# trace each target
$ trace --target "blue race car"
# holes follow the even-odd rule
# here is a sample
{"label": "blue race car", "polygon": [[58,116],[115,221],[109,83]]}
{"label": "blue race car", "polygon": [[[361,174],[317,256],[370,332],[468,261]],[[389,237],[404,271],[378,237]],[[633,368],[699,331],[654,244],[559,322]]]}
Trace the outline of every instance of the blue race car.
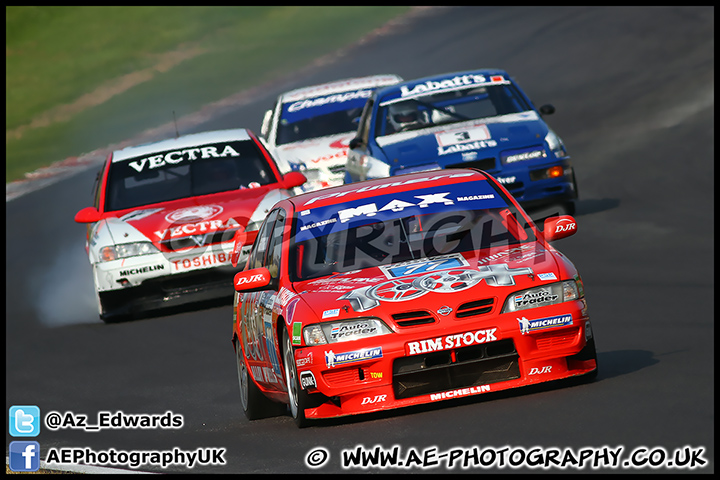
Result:
{"label": "blue race car", "polygon": [[543,105],[537,110],[528,97],[504,70],[484,69],[473,71],[450,73],[403,82],[376,90],[365,105],[356,136],[350,143],[345,175],[345,183],[428,170],[474,167],[490,173],[526,208],[555,204],[563,205],[568,214],[574,214],[578,193],[574,171],[562,140],[551,130],[541,116],[554,113],[553,105]]}

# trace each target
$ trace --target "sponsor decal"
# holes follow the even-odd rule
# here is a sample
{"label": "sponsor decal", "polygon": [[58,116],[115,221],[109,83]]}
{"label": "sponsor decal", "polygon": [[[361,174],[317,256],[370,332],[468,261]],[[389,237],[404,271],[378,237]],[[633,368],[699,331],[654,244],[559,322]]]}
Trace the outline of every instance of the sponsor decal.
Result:
{"label": "sponsor decal", "polygon": [[128,163],[136,172],[141,172],[146,169],[155,169],[170,164],[177,164],[187,161],[193,161],[199,158],[222,157],[238,157],[241,155],[228,144],[223,145],[211,146],[205,146],[172,151],[132,161]]}
{"label": "sponsor decal", "polygon": [[441,147],[438,147],[438,155],[444,155],[456,153],[460,152],[464,152],[482,149],[487,148],[492,148],[497,146],[497,142],[494,140],[484,140],[480,141],[475,141],[470,143],[454,145],[445,148]]}
{"label": "sponsor decal", "polygon": [[525,152],[515,154],[504,157],[506,163],[513,163],[519,161],[530,160],[543,157],[547,156],[543,149],[538,149],[540,150],[536,150]]}
{"label": "sponsor decal", "polygon": [[508,177],[496,177],[496,180],[500,183],[504,185],[511,184],[515,182],[516,180],[516,176],[510,176]]}
{"label": "sponsor decal", "polygon": [[510,269],[507,264],[495,264],[486,266],[480,266],[477,270],[462,268],[447,270],[435,273],[430,273],[410,279],[395,279],[372,286],[355,289],[341,296],[336,300],[348,300],[355,312],[362,312],[379,306],[382,301],[391,302],[397,302],[413,300],[429,292],[440,293],[455,293],[473,287],[484,279],[488,286],[510,286],[515,285],[514,276],[521,275],[533,275],[532,269],[528,267]]}
{"label": "sponsor decal", "polygon": [[554,295],[550,290],[542,289],[535,291],[527,292],[512,296],[516,307],[537,306],[541,304],[553,302],[558,299],[558,295]]}
{"label": "sponsor decal", "polygon": [[184,258],[180,260],[173,260],[172,263],[175,271],[192,270],[192,269],[223,265],[230,265],[230,255],[223,252],[217,253],[210,253],[191,258]]}
{"label": "sponsor decal", "polygon": [[344,149],[337,152],[331,154],[325,155],[318,157],[309,159],[309,162],[314,163],[314,164],[327,162],[332,160],[336,160],[332,163],[337,163],[338,158],[339,159],[343,160],[343,164],[347,157],[348,149]]}
{"label": "sponsor decal", "polygon": [[127,222],[130,221],[134,221],[142,219],[147,217],[162,210],[162,208],[155,208],[153,209],[145,209],[135,210],[124,215],[119,220]]}
{"label": "sponsor decal", "polygon": [[478,265],[489,263],[495,260],[502,259],[512,261],[517,263],[541,256],[545,255],[545,249],[537,244],[527,244],[501,251],[478,260]]}
{"label": "sponsor decal", "polygon": [[259,282],[265,279],[265,275],[261,274],[256,274],[248,277],[242,276],[238,278],[236,283],[234,285],[239,286],[256,282]]}
{"label": "sponsor decal", "polygon": [[299,356],[296,359],[296,366],[299,368],[309,365],[313,363],[313,355],[312,351],[310,351],[305,355],[300,354],[302,353],[298,353]]}
{"label": "sponsor decal", "polygon": [[483,141],[491,139],[491,135],[487,126],[483,124],[468,128],[467,127],[458,129],[447,130],[436,133],[435,136],[439,147],[443,147],[479,141]]}
{"label": "sponsor decal", "polygon": [[411,184],[427,182],[445,178],[451,179],[460,178],[476,175],[473,173],[458,173],[456,174],[440,174],[429,177],[425,177],[401,181],[393,181],[388,183],[363,187],[353,190],[339,192],[316,196],[307,201],[306,206],[320,200],[331,198],[336,198],[355,193],[360,193],[398,186],[403,186]]}
{"label": "sponsor decal", "polygon": [[[191,237],[200,247],[204,244],[209,234],[223,230],[227,230],[240,228],[240,224],[233,218],[229,218],[224,224],[222,220],[205,221],[194,224],[187,224],[170,229],[161,230],[154,232],[159,238],[166,240],[181,237]],[[207,232],[198,235],[197,232]],[[230,241],[231,239],[226,240]]]}
{"label": "sponsor decal", "polygon": [[573,220],[563,218],[563,219],[558,220],[556,224],[555,233],[557,233],[576,230],[577,226]]}
{"label": "sponsor decal", "polygon": [[340,309],[336,307],[336,309],[325,310],[322,314],[322,319],[331,318],[339,316]]}
{"label": "sponsor decal", "polygon": [[337,341],[347,337],[360,336],[362,337],[374,335],[378,333],[378,329],[374,323],[375,322],[358,321],[351,323],[332,324],[331,326],[330,339]]}
{"label": "sponsor decal", "polygon": [[271,383],[279,383],[279,379],[270,367],[253,365],[249,365],[255,379],[260,382]]}
{"label": "sponsor decal", "polygon": [[459,202],[472,201],[483,200],[487,200],[494,199],[496,195],[492,194],[488,194],[484,195],[475,195],[471,196],[457,197],[457,201]]}
{"label": "sponsor decal", "polygon": [[304,371],[299,374],[300,385],[302,389],[317,388],[317,384],[314,376],[311,371]]}
{"label": "sponsor decal", "polygon": [[307,108],[311,108],[324,105],[336,103],[342,103],[357,99],[365,99],[369,98],[373,90],[367,89],[365,90],[361,90],[339,93],[298,101],[291,104],[287,107],[287,112],[296,112]]}
{"label": "sponsor decal", "polygon": [[[332,205],[299,211],[296,232],[296,242],[301,242],[313,237],[321,236],[355,226],[360,222],[376,221],[381,222],[393,220],[412,212],[416,214],[432,214],[462,210],[485,209],[507,206],[505,201],[497,195],[487,181],[476,181],[426,188],[419,190],[408,190],[382,195],[367,196],[367,198],[345,202],[337,201],[342,194],[327,194],[334,196]],[[323,196],[322,195],[312,198],[308,203]],[[369,186],[369,190],[378,186]]]}
{"label": "sponsor decal", "polygon": [[413,355],[475,345],[483,343],[492,342],[498,340],[495,334],[498,328],[491,328],[440,337],[432,339],[423,340],[416,342],[408,342],[406,345],[406,355]]}
{"label": "sponsor decal", "polygon": [[158,265],[154,265],[136,268],[132,268],[127,270],[123,270],[118,273],[121,277],[133,275],[151,272],[165,269],[165,266],[161,264],[156,264]]}
{"label": "sponsor decal", "polygon": [[483,385],[479,386],[476,386],[465,388],[458,389],[430,395],[430,400],[433,401],[443,400],[471,395],[490,392],[491,390],[489,385]]}
{"label": "sponsor decal", "polygon": [[463,161],[467,161],[467,162],[476,160],[478,157],[478,152],[474,151],[471,151],[467,152],[462,152],[461,155]]}
{"label": "sponsor decal", "polygon": [[325,359],[327,367],[331,368],[359,362],[381,358],[383,358],[382,347],[376,347],[335,354],[333,351],[325,351]]}
{"label": "sponsor decal", "polygon": [[302,322],[293,322],[292,327],[291,341],[293,345],[301,345],[302,341]]}
{"label": "sponsor decal", "polygon": [[354,208],[343,209],[338,211],[338,217],[343,224],[355,217],[362,216],[374,216],[379,212],[390,210],[394,212],[402,212],[405,208],[410,207],[417,206],[421,208],[425,208],[434,203],[440,203],[444,205],[453,205],[453,201],[445,197],[451,192],[443,192],[441,193],[435,193],[427,195],[416,195],[414,198],[420,199],[420,202],[410,202],[397,199],[393,199],[381,208],[379,210],[376,203],[370,203]]}
{"label": "sponsor decal", "polygon": [[571,313],[559,316],[530,320],[525,317],[517,318],[519,323],[520,329],[522,335],[533,333],[537,331],[543,330],[551,328],[568,326],[573,324]]}
{"label": "sponsor decal", "polygon": [[303,231],[320,227],[337,222],[337,219],[332,218],[334,219],[329,219],[313,223],[313,224],[308,225],[304,225],[300,227],[300,231]]}
{"label": "sponsor decal", "polygon": [[533,366],[528,374],[529,375],[537,375],[541,374],[550,373],[552,368],[552,366],[544,366],[540,368],[534,367]]}
{"label": "sponsor decal", "polygon": [[433,257],[429,259],[412,260],[398,263],[388,266],[380,266],[379,268],[387,278],[393,278],[428,273],[428,272],[461,267],[469,267],[469,264],[463,256],[459,254],[452,254],[450,255]]}
{"label": "sponsor decal", "polygon": [[549,273],[540,273],[538,274],[538,278],[541,280],[557,280],[557,278],[555,274],[551,272]]}
{"label": "sponsor decal", "polygon": [[297,294],[283,286],[280,289],[278,293],[277,304],[281,307],[285,307],[291,299],[296,298]]}
{"label": "sponsor decal", "polygon": [[165,218],[167,222],[175,224],[178,223],[186,223],[195,222],[211,218],[219,214],[223,211],[223,207],[216,205],[202,205],[200,206],[195,206],[178,209],[167,214]]}
{"label": "sponsor decal", "polygon": [[435,93],[446,90],[454,90],[460,88],[465,88],[490,83],[504,82],[506,80],[500,75],[492,75],[489,80],[483,75],[473,74],[464,74],[437,81],[427,81],[411,86],[403,85],[399,88],[401,97],[407,97]]}
{"label": "sponsor decal", "polygon": [[373,397],[364,397],[361,402],[361,405],[365,405],[385,402],[387,399],[387,395],[377,395]]}

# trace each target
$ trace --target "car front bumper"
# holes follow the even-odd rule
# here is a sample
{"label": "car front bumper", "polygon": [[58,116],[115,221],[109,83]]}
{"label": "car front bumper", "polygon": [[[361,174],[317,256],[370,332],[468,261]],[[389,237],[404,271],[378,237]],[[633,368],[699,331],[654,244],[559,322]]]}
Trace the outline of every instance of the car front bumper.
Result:
{"label": "car front bumper", "polygon": [[[588,374],[597,370],[592,331],[589,318],[580,312],[584,305],[582,301],[573,302],[578,308],[572,315],[572,324],[522,334],[515,314],[504,314],[473,328],[467,325],[453,334],[432,337],[392,334],[361,341],[300,348],[294,352],[300,378],[312,376],[305,389],[317,406],[305,410],[306,418],[326,418],[391,409],[498,391]],[[557,306],[542,308],[556,311],[547,315],[560,315]],[[338,365],[338,358],[349,360],[344,365]],[[566,302],[561,315],[568,315]],[[485,334],[493,328],[497,329],[490,335]]]}

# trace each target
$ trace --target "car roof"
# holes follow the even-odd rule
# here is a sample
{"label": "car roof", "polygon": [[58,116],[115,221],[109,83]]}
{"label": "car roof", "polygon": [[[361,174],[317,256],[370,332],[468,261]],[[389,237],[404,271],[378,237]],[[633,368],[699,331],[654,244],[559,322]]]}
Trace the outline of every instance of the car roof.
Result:
{"label": "car roof", "polygon": [[281,103],[298,101],[323,95],[327,95],[346,91],[367,88],[376,88],[394,84],[403,80],[400,76],[392,74],[379,74],[377,75],[351,78],[309,86],[300,88],[283,93],[280,98]]}
{"label": "car roof", "polygon": [[[471,70],[444,73],[410,80],[406,80],[377,90],[377,97],[382,99],[383,104],[390,103],[394,100],[399,100],[421,95],[426,95],[429,93],[440,92],[447,89],[452,90],[462,85],[483,85],[497,83],[507,83],[511,80],[506,71],[500,69],[490,68]],[[480,82],[472,77],[481,76],[485,78]],[[493,76],[503,76],[502,80],[496,79],[492,79]]]}
{"label": "car roof", "polygon": [[189,134],[136,146],[132,146],[113,151],[113,162],[122,161],[130,158],[134,158],[154,153],[180,149],[200,145],[231,141],[246,141],[251,139],[249,129],[239,128],[204,132]]}
{"label": "car roof", "polygon": [[391,193],[402,191],[414,190],[422,187],[487,180],[488,175],[484,172],[473,169],[444,169],[406,174],[342,185],[300,194],[288,199],[294,204],[296,211],[302,211],[311,206],[315,208],[343,202],[347,200],[354,200],[377,197],[379,193]]}

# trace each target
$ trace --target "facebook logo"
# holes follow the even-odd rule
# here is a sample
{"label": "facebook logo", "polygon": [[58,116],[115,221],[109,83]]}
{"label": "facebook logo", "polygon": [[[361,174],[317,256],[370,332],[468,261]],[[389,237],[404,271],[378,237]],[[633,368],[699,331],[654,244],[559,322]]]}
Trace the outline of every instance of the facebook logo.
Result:
{"label": "facebook logo", "polygon": [[40,447],[38,442],[32,441],[14,441],[10,443],[9,450],[9,466],[12,471],[19,472],[25,472],[36,471],[39,469],[40,461]]}
{"label": "facebook logo", "polygon": [[34,437],[38,435],[40,431],[40,411],[38,406],[25,405],[27,406],[12,406],[9,411],[9,432],[12,437]]}

